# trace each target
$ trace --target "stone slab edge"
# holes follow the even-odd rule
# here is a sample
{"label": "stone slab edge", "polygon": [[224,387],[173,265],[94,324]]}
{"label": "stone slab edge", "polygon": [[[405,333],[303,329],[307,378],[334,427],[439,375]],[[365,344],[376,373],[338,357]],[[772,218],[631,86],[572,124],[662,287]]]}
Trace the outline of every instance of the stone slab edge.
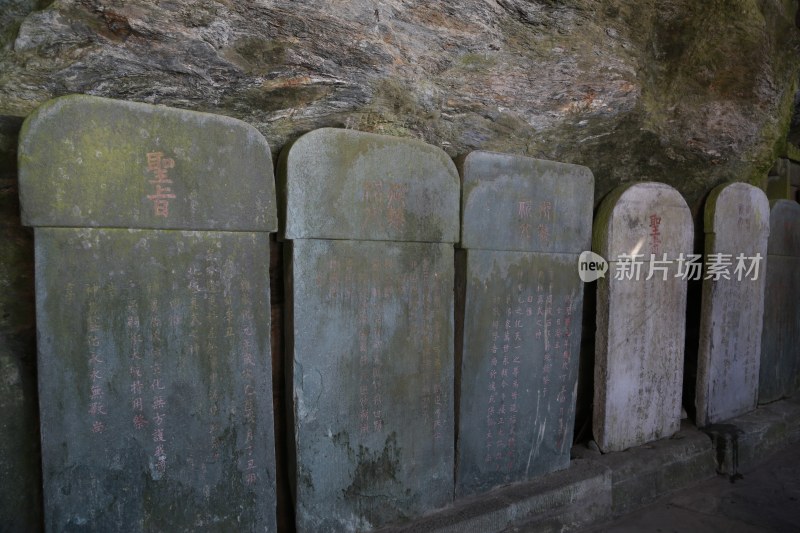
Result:
{"label": "stone slab edge", "polygon": [[384,533],[433,532],[438,533],[499,533],[514,525],[524,525],[527,531],[538,526],[548,529],[572,529],[609,518],[611,509],[611,471],[605,466],[595,462],[580,459],[572,462],[569,469],[549,474],[534,481],[505,486],[479,496],[473,496],[456,501],[454,505],[427,515],[407,524],[383,528],[377,531]]}

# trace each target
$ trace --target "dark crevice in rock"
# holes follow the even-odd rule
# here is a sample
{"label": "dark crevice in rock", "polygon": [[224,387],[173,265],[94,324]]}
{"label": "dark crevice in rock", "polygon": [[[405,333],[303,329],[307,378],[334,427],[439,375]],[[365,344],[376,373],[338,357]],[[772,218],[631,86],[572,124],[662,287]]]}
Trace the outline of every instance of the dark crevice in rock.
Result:
{"label": "dark crevice in rock", "polygon": [[[788,142],[800,148],[800,90],[795,94],[794,101],[794,108],[790,127],[787,138]],[[800,9],[798,12],[800,17]]]}

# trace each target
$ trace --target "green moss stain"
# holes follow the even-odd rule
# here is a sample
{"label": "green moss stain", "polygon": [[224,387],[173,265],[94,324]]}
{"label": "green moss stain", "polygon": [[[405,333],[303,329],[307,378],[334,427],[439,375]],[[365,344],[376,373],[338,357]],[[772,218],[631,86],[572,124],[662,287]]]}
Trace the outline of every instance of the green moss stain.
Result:
{"label": "green moss stain", "polygon": [[374,82],[371,87],[372,98],[368,105],[354,113],[347,114],[342,120],[345,127],[356,130],[398,137],[419,139],[433,145],[447,148],[451,145],[450,140],[458,137],[458,127],[442,118],[440,109],[442,104],[438,96],[429,101],[422,101],[419,96],[420,90],[438,93],[438,87],[427,81],[419,81],[419,86],[411,87],[403,80],[392,77],[385,77]]}
{"label": "green moss stain", "polygon": [[[48,433],[44,440],[45,490],[53,510],[49,527],[57,531],[66,528],[60,517],[87,514],[100,529],[119,529],[114,524],[119,516],[135,530],[251,527],[274,528],[275,475],[270,364],[268,234],[107,229],[40,228],[36,230],[39,314],[42,418]],[[167,468],[159,469],[154,431],[162,429]],[[61,492],[65,482],[75,487],[68,495]],[[104,412],[92,411],[100,397]],[[91,359],[92,346],[97,346],[98,360]],[[67,467],[62,454],[70,455]],[[140,413],[140,426],[133,420]],[[95,432],[97,421],[104,427]]]}
{"label": "green moss stain", "polygon": [[236,102],[230,101],[229,103],[238,106],[244,105],[247,109],[269,112],[287,109],[299,109],[310,105],[319,100],[326,98],[333,91],[330,86],[295,83],[288,81],[280,86],[272,87],[268,86],[249,89],[235,97]]}
{"label": "green moss stain", "polygon": [[374,524],[392,523],[407,517],[406,513],[394,498],[388,496],[396,491],[402,484],[398,478],[401,468],[400,462],[401,456],[395,432],[386,436],[382,449],[373,451],[363,446],[359,446],[357,454],[356,465],[350,485],[343,490],[343,497],[350,502],[369,523]]}
{"label": "green moss stain", "polygon": [[459,58],[459,62],[462,67],[467,70],[478,70],[476,71],[484,70],[493,66],[498,62],[490,54],[466,53]]}
{"label": "green moss stain", "polygon": [[[275,223],[274,184],[270,151],[262,137],[250,126],[226,117],[85,96],[69,96],[53,100],[43,105],[24,122],[19,153],[20,192],[24,224],[64,227],[121,227],[268,231]],[[167,172],[170,191],[175,197],[168,200],[168,215],[159,216],[149,195],[156,194],[155,175],[148,167],[148,154],[159,152],[175,163]]]}
{"label": "green moss stain", "polygon": [[277,40],[271,40],[253,36],[239,39],[231,47],[224,50],[223,55],[236,64],[246,73],[250,75],[269,75],[274,69],[282,68],[285,64],[287,51],[291,44]]}

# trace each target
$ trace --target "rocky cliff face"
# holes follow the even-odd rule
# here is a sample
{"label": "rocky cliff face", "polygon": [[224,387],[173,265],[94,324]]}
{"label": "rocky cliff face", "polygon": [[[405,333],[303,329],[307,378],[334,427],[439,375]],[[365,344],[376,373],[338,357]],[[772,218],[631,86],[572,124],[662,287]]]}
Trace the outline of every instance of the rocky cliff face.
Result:
{"label": "rocky cliff face", "polygon": [[9,0],[0,16],[0,114],[25,115],[46,99],[68,93],[86,93],[231,115],[256,125],[276,151],[301,133],[322,126],[337,126],[423,139],[453,155],[480,148],[588,165],[597,177],[596,200],[618,183],[648,179],[666,182],[682,191],[696,214],[706,193],[718,182],[731,179],[760,183],[776,156],[783,151],[798,85],[800,31],[795,22],[798,2],[791,0],[601,0],[448,0],[434,3],[420,0],[194,1],[61,0],[51,3],[32,0]]}

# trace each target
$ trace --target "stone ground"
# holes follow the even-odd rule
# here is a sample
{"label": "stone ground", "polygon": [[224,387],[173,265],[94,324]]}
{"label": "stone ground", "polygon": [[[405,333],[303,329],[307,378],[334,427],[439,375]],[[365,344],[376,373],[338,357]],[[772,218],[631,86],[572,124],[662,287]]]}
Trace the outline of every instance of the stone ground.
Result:
{"label": "stone ground", "polygon": [[[590,533],[602,532],[625,533],[681,533],[685,532],[698,533],[724,532],[730,533],[783,532],[800,532],[800,446],[793,446],[782,450],[767,458],[757,466],[744,472],[742,478],[731,483],[726,476],[719,476],[668,496],[645,508],[607,523],[597,525],[585,530]],[[526,530],[517,529],[521,533]]]}

